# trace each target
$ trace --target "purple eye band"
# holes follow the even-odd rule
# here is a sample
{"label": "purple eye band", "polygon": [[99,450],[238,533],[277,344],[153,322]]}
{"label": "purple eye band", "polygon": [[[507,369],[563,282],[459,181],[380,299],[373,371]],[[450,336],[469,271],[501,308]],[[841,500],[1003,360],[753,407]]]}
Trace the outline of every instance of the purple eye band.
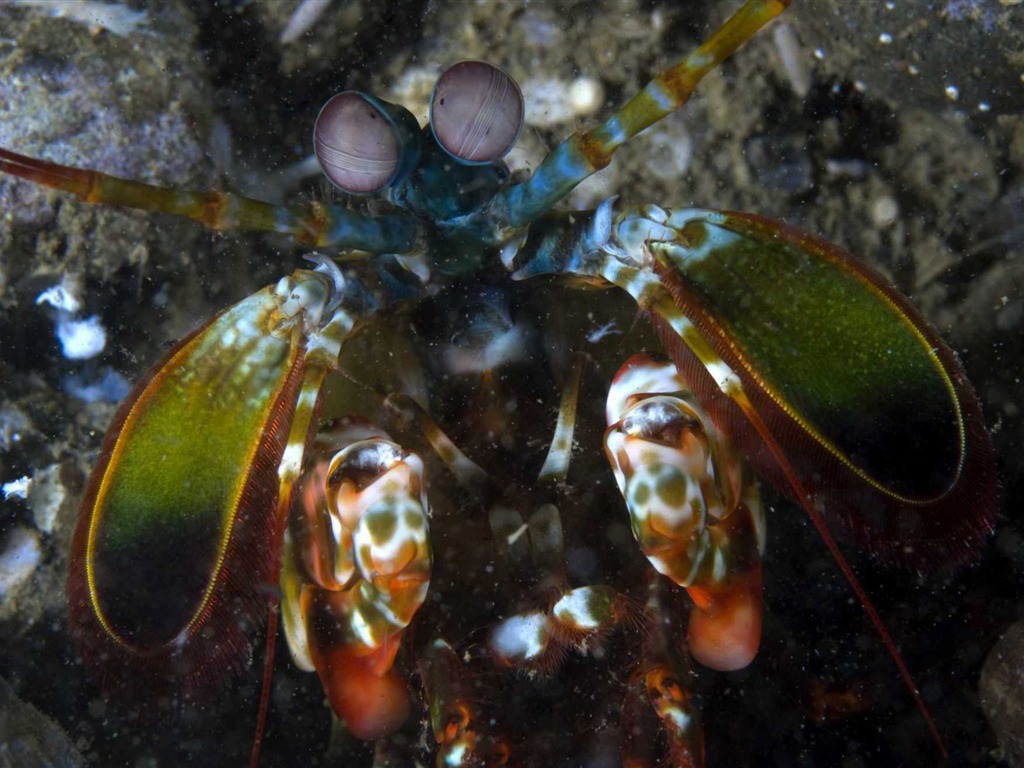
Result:
{"label": "purple eye band", "polygon": [[497,67],[481,61],[462,61],[448,68],[438,80],[431,99],[430,118],[431,129],[439,145],[455,159],[467,164],[486,164],[501,158],[513,147],[523,124],[524,104],[521,92],[514,80]]}
{"label": "purple eye band", "polygon": [[321,168],[331,183],[346,192],[359,195],[374,193],[397,181],[418,159],[418,126],[408,111],[356,91],[345,91],[334,96],[322,108],[314,128],[314,151]]}

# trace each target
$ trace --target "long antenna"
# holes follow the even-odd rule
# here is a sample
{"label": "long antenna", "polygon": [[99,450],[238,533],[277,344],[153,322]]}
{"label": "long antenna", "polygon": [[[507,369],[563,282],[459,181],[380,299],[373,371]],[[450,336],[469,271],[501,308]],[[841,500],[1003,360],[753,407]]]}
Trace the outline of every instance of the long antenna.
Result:
{"label": "long antenna", "polygon": [[743,391],[730,395],[750,421],[772,454],[789,483],[799,502],[806,512],[856,596],[897,667],[901,677],[912,695],[927,724],[929,730],[943,757],[948,756],[943,740],[927,706],[924,702],[910,672],[905,663],[894,641],[871,600],[829,531],[821,514],[814,508],[811,495],[801,481],[772,434]]}

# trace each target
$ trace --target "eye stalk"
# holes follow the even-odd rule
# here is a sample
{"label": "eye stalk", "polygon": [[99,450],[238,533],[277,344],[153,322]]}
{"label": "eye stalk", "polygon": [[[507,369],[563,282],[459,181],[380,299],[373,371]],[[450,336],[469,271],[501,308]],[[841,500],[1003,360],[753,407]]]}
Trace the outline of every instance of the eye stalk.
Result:
{"label": "eye stalk", "polygon": [[430,123],[433,134],[439,145],[457,161],[468,165],[486,164],[501,158],[513,147],[523,124],[524,106],[522,94],[516,82],[502,70],[486,62],[469,60],[457,63],[447,69],[435,84],[430,107]]}
{"label": "eye stalk", "polygon": [[322,171],[333,184],[343,191],[356,195],[371,194],[399,181],[407,175],[419,160],[420,151],[418,123],[408,110],[357,91],[344,91],[333,96],[321,109],[314,127],[314,151]]}

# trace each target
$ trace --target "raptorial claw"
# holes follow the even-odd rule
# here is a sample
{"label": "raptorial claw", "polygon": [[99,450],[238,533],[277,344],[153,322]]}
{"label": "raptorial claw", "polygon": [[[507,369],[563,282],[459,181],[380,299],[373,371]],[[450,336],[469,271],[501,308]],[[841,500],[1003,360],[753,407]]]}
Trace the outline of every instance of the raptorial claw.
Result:
{"label": "raptorial claw", "polygon": [[430,581],[431,561],[422,460],[380,434],[343,445],[329,460],[321,457],[315,470],[308,474],[292,516],[282,576],[284,624],[292,656],[301,668],[317,671],[334,710],[357,738],[370,739],[390,733],[403,723],[409,711],[409,696],[404,679],[392,669],[402,633],[424,601]]}
{"label": "raptorial claw", "polygon": [[636,539],[656,570],[687,589],[697,609],[690,616],[689,638],[691,654],[704,665],[719,670],[737,670],[752,662],[760,641],[762,604],[760,551],[764,526],[756,484],[750,479],[734,450],[698,407],[686,397],[687,386],[671,363],[659,364],[639,354],[622,366],[608,395],[608,429],[605,436],[606,451],[627,506]]}

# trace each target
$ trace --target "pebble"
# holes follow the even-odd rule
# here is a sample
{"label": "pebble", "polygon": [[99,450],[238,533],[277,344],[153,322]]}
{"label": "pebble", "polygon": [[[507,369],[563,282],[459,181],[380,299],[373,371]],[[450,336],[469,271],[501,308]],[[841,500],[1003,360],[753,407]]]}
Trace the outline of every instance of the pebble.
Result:
{"label": "pebble", "polygon": [[549,128],[572,121],[577,116],[572,106],[569,94],[570,84],[563,80],[551,77],[541,78],[534,77],[527,80],[521,85],[526,107],[525,120],[528,125],[540,128]]}
{"label": "pebble", "polygon": [[603,106],[605,98],[604,88],[599,79],[583,76],[576,79],[570,83],[568,91],[569,105],[576,115],[583,117],[593,115]]}
{"label": "pebble", "polygon": [[26,498],[27,505],[31,509],[35,525],[42,533],[53,533],[58,511],[66,496],[66,490],[61,478],[62,464],[54,463],[34,473]]}
{"label": "pebble", "polygon": [[4,543],[4,548],[0,555],[0,599],[6,598],[11,592],[28,580],[41,562],[42,552],[38,534],[29,528],[22,526],[16,526],[10,531]]}
{"label": "pebble", "polygon": [[899,207],[897,201],[892,197],[888,195],[881,195],[872,202],[870,209],[871,220],[876,228],[886,228],[892,225],[897,219],[899,215]]}
{"label": "pebble", "polygon": [[0,766],[16,766],[20,768],[80,768],[87,763],[68,735],[55,722],[31,705],[20,699],[5,681],[0,681]]}

